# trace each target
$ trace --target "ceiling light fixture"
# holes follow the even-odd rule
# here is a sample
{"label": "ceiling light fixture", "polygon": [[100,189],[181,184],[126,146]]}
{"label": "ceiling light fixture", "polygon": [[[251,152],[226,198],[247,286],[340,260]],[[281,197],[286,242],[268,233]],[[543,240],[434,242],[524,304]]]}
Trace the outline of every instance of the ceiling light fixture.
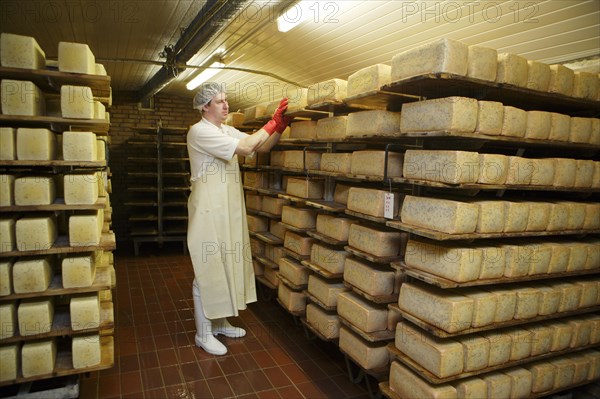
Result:
{"label": "ceiling light fixture", "polygon": [[286,9],[279,17],[277,21],[278,30],[283,33],[287,32],[300,24],[310,18],[311,14],[310,6],[309,1],[302,0]]}
{"label": "ceiling light fixture", "polygon": [[215,61],[203,71],[186,84],[186,88],[189,90],[193,90],[200,85],[213,77],[218,74],[225,65],[222,61]]}

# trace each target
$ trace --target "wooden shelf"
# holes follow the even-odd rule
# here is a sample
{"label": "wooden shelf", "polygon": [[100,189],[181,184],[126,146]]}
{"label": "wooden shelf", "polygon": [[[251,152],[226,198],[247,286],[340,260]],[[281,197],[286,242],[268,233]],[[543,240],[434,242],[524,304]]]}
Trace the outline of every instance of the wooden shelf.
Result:
{"label": "wooden shelf", "polygon": [[320,241],[329,245],[336,246],[344,246],[348,244],[348,241],[342,241],[338,240],[317,232],[318,231],[314,231],[310,230],[312,231],[306,231],[307,235]]}
{"label": "wooden shelf", "polygon": [[308,300],[309,300],[321,308],[327,311],[332,312],[336,312],[337,310],[337,306],[327,306],[313,295],[306,290],[302,291],[306,296]]}
{"label": "wooden shelf", "polygon": [[343,213],[346,209],[345,205],[337,203],[332,201],[314,200],[306,200],[305,203],[308,206],[323,210],[328,212],[335,213]]}
{"label": "wooden shelf", "polygon": [[364,220],[380,224],[386,224],[386,222],[395,220],[399,220],[399,216],[394,219],[390,219],[382,217],[378,217],[357,212],[346,209],[345,212],[348,215]]}
{"label": "wooden shelf", "polygon": [[310,258],[310,255],[302,255],[295,252],[289,249],[285,248],[284,251],[285,254],[291,258],[296,260],[299,262],[301,262]]}
{"label": "wooden shelf", "polygon": [[26,212],[49,211],[57,211],[80,210],[89,210],[106,209],[106,197],[99,197],[98,201],[94,204],[84,205],[66,205],[63,198],[57,198],[52,205],[32,205],[22,206],[16,205],[0,207],[0,212]]}
{"label": "wooden shelf", "polygon": [[111,124],[103,119],[72,119],[49,116],[21,116],[0,114],[0,123],[2,126],[15,127],[45,127],[58,132],[75,129],[85,129],[85,131],[92,131],[97,135],[106,135],[108,132]]}
{"label": "wooden shelf", "polygon": [[0,166],[11,166],[34,167],[74,167],[96,169],[104,169],[107,165],[106,161],[75,161],[53,160],[44,161],[24,160],[0,160]]}
{"label": "wooden shelf", "polygon": [[307,288],[307,284],[302,284],[300,285],[292,283],[290,280],[283,276],[278,271],[277,276],[283,284],[295,291],[302,291],[306,289]]}
{"label": "wooden shelf", "polygon": [[341,273],[332,273],[317,265],[313,263],[308,260],[302,260],[301,263],[303,265],[322,277],[329,280],[341,280],[343,277],[343,272]]}
{"label": "wooden shelf", "polygon": [[395,339],[395,331],[385,330],[378,331],[372,332],[366,332],[353,325],[352,323],[340,316],[339,319],[341,324],[342,324],[351,330],[365,340],[369,342],[376,342],[389,341]]}
{"label": "wooden shelf", "polygon": [[43,379],[70,375],[98,371],[111,368],[114,364],[114,340],[113,336],[100,336],[101,354],[101,360],[98,365],[80,369],[73,368],[72,359],[72,354],[70,348],[62,348],[57,353],[54,370],[53,372],[48,374],[30,377],[23,377],[20,371],[18,377],[14,380],[4,381],[0,383],[0,387]]}
{"label": "wooden shelf", "polygon": [[64,288],[62,282],[62,275],[59,273],[54,275],[52,280],[47,290],[41,292],[25,293],[11,293],[10,295],[0,296],[0,302],[12,301],[21,299],[49,297],[52,296],[67,295],[93,292],[111,289],[111,273],[109,267],[97,267],[96,272],[96,276],[92,284],[88,287]]}
{"label": "wooden shelf", "polygon": [[314,231],[314,228],[309,228],[311,229],[293,226],[283,222],[280,222],[282,226],[289,230],[293,232],[304,234],[308,234],[309,231]]}
{"label": "wooden shelf", "polygon": [[256,274],[255,278],[257,281],[266,287],[272,290],[277,290],[277,286],[274,285],[263,276],[257,275]]}
{"label": "wooden shelf", "polygon": [[[374,296],[365,292],[359,288],[344,280],[344,285],[355,293],[364,298],[368,300],[377,304],[384,304],[397,303],[399,296],[399,292],[394,293],[387,295],[382,295]],[[397,286],[396,289],[400,289]]]}
{"label": "wooden shelf", "polygon": [[267,244],[272,245],[281,245],[283,244],[283,240],[277,237],[271,233],[269,232],[258,232],[260,233],[255,233],[255,237],[259,239]]}
{"label": "wooden shelf", "polygon": [[253,256],[254,259],[265,266],[268,267],[273,270],[277,270],[279,269],[279,265],[271,260],[264,257],[258,256]]}
{"label": "wooden shelf", "polygon": [[437,73],[435,74],[425,74],[401,80],[382,87],[383,91],[421,97],[430,99],[454,96],[462,96],[474,98],[479,100],[496,101],[525,110],[540,110],[563,113],[581,116],[583,111],[591,116],[597,115],[600,105],[600,101],[579,99],[556,93],[541,92],[508,84],[499,83],[446,73]]}
{"label": "wooden shelf", "polygon": [[0,252],[0,258],[4,258],[16,256],[31,256],[55,254],[90,252],[98,250],[111,251],[116,249],[116,243],[115,236],[113,232],[102,234],[100,241],[98,245],[76,246],[70,246],[68,236],[59,236],[52,247],[45,249],[21,251],[15,250],[7,252]]}
{"label": "wooden shelf", "polygon": [[377,264],[383,265],[387,265],[391,263],[398,262],[402,259],[398,256],[382,257],[370,254],[357,249],[350,246],[345,246],[344,249],[351,254],[361,258]]}
{"label": "wooden shelf", "polygon": [[326,337],[314,326],[305,318],[307,317],[301,317],[300,320],[301,322],[304,326],[306,328],[313,334],[323,341],[328,342],[334,342],[336,345],[339,339],[339,336],[335,337],[329,337],[331,338]]}
{"label": "wooden shelf", "polygon": [[458,240],[470,240],[494,238],[506,238],[529,237],[555,236],[574,235],[587,235],[600,233],[600,230],[571,230],[549,231],[513,232],[515,233],[476,233],[454,234],[450,234],[412,225],[398,221],[389,221],[385,224],[392,228],[400,230],[420,236],[439,241]]}
{"label": "wooden shelf", "polygon": [[378,109],[394,111],[400,111],[402,103],[414,102],[420,100],[419,96],[401,94],[396,92],[391,92],[380,90],[374,90],[350,97],[345,98],[344,101],[348,106],[367,109]]}

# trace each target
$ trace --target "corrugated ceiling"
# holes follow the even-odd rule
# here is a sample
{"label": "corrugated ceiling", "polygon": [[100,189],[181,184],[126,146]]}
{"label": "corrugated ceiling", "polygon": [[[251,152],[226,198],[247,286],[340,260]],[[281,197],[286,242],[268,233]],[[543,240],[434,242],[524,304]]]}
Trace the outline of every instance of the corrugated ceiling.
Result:
{"label": "corrugated ceiling", "polygon": [[[206,44],[189,63],[200,64],[218,49],[225,49],[225,66],[268,72],[305,86],[332,78],[345,79],[358,69],[378,63],[389,63],[394,55],[439,37],[446,37],[522,55],[529,59],[550,63],[561,63],[600,55],[600,1],[547,0],[542,1],[310,1],[310,19],[287,33],[278,33],[275,21],[281,1],[254,1],[249,3],[214,40]],[[139,61],[165,61],[158,56],[165,46],[174,44],[205,2],[188,0],[44,0],[1,0],[1,31],[34,36],[50,58],[56,58],[58,41],[87,42],[112,77],[114,91],[135,91],[151,78],[160,66]],[[225,82],[232,91],[230,95],[232,108],[242,109],[259,102],[268,102],[296,88],[292,85],[268,76],[237,71],[223,70],[213,80]],[[170,94],[193,97],[184,85],[196,71],[189,69],[162,91]]]}

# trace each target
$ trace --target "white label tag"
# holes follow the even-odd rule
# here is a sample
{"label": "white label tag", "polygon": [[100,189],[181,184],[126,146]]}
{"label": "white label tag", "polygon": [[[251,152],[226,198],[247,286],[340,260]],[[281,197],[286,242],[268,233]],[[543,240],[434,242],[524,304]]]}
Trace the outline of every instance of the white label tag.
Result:
{"label": "white label tag", "polygon": [[393,219],[394,217],[394,194],[392,193],[386,193],[384,199],[384,217],[389,219]]}

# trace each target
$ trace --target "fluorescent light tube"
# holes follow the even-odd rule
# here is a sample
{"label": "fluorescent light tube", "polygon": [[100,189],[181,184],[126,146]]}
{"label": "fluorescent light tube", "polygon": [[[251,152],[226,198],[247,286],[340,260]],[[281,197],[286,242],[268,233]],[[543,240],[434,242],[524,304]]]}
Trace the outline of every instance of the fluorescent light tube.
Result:
{"label": "fluorescent light tube", "polygon": [[217,61],[212,63],[212,64],[186,84],[186,88],[189,90],[193,90],[205,82],[213,77],[222,70],[214,68],[222,68],[225,64],[221,62]]}

